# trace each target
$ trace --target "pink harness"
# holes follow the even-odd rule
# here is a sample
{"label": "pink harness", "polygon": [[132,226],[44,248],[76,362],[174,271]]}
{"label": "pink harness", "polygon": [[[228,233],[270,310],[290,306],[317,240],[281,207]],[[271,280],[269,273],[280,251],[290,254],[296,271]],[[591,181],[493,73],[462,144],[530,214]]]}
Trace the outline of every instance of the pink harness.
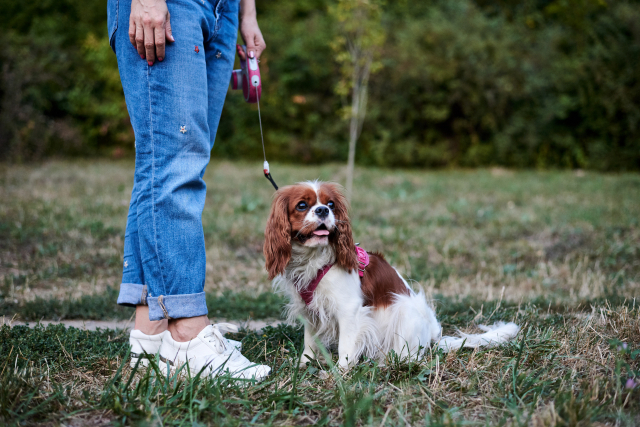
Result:
{"label": "pink harness", "polygon": [[[317,275],[304,290],[299,291],[300,295],[307,306],[312,302],[314,293],[319,283],[331,268],[334,264],[326,264],[323,268],[319,269]],[[357,246],[355,248],[360,266],[358,268],[358,273],[361,279],[364,275],[365,268],[369,265],[370,259],[368,253],[363,249]]]}

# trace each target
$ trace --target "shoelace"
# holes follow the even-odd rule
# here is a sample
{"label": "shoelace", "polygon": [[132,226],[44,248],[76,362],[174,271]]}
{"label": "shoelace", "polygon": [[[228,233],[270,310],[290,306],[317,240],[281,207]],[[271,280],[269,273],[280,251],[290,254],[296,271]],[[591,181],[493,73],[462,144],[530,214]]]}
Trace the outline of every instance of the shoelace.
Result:
{"label": "shoelace", "polygon": [[209,333],[204,336],[208,341],[214,343],[216,349],[219,353],[223,353],[231,347],[226,338],[223,337],[224,333],[231,332],[235,333],[239,330],[237,326],[229,323],[220,323],[213,325]]}

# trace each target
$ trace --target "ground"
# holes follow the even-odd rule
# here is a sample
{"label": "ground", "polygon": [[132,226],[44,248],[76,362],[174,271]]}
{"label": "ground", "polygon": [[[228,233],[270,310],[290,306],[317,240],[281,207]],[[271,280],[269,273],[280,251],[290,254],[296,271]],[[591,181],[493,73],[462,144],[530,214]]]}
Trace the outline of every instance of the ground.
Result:
{"label": "ground", "polygon": [[[367,250],[381,251],[415,286],[428,292],[447,333],[476,330],[476,325],[501,320],[516,321],[523,329],[515,341],[499,348],[444,354],[433,350],[421,363],[407,364],[390,357],[384,367],[364,360],[346,375],[320,365],[296,369],[302,338],[300,329],[292,326],[267,327],[259,333],[247,329],[237,334],[248,358],[272,365],[274,374],[263,384],[243,386],[223,380],[157,376],[154,369],[133,371],[126,365],[126,334],[118,330],[87,331],[62,325],[31,328],[2,326],[0,330],[0,422],[55,425],[160,424],[263,425],[320,424],[341,425],[640,425],[640,322],[640,311],[634,299],[640,295],[640,176],[636,174],[599,174],[587,172],[517,172],[501,169],[433,172],[358,168],[351,216],[356,240]],[[133,311],[114,306],[121,271],[123,236],[133,173],[133,162],[91,161],[58,161],[26,166],[0,165],[0,315],[33,323],[41,319],[129,319]],[[261,164],[213,162],[207,172],[208,198],[203,216],[208,266],[206,288],[211,318],[242,319],[278,318],[283,300],[270,292],[262,253],[263,231],[273,190],[261,174]],[[344,181],[343,166],[304,167],[273,165],[272,171],[279,185],[310,179]]]}

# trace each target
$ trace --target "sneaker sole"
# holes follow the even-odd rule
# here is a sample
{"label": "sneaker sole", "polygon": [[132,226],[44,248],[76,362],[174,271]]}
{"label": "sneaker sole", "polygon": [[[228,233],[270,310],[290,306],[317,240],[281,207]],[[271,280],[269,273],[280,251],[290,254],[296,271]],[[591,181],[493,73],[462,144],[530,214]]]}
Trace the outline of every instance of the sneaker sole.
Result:
{"label": "sneaker sole", "polygon": [[138,364],[139,367],[148,367],[149,363],[149,358],[155,356],[144,354],[131,353],[130,367],[133,368]]}
{"label": "sneaker sole", "polygon": [[[172,374],[178,369],[182,368],[186,363],[181,363],[181,361],[175,362],[164,357],[160,355],[160,359],[159,368],[164,377],[168,374]],[[271,371],[270,369],[268,374],[262,377],[253,379],[258,383],[266,379],[270,375]],[[188,368],[191,372],[191,375],[194,376],[198,374],[198,372],[196,372],[192,369]],[[249,380],[244,378],[236,378],[239,380]],[[185,374],[187,372],[182,372],[181,375]],[[218,375],[212,375],[211,378],[212,378]]]}

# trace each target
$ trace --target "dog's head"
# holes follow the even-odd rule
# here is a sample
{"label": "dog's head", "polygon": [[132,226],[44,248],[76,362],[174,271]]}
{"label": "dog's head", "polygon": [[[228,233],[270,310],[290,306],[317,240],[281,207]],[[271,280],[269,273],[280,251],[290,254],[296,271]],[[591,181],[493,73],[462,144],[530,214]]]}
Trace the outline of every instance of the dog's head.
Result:
{"label": "dog's head", "polygon": [[284,271],[291,258],[291,246],[295,243],[308,247],[317,247],[332,245],[336,254],[336,264],[348,271],[357,268],[357,257],[348,215],[348,204],[339,184],[314,181],[301,183],[280,188],[275,194],[269,218],[266,225],[264,251],[269,278],[272,279]]}

